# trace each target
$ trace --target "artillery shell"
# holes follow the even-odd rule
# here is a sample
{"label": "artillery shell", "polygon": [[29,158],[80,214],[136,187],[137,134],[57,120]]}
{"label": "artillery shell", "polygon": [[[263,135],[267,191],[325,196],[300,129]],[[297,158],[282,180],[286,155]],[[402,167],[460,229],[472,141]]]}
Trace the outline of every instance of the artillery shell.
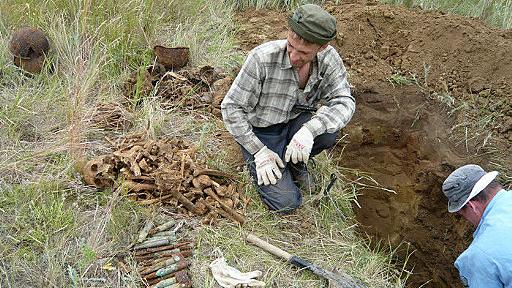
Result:
{"label": "artillery shell", "polygon": [[[174,278],[176,274],[177,273],[181,272],[182,271],[177,271],[179,272],[173,273],[172,273],[163,277],[159,278],[157,278],[145,281],[150,285],[155,285],[161,281],[164,280],[172,278]],[[151,286],[149,287],[153,287],[155,286]]]}
{"label": "artillery shell", "polygon": [[169,239],[167,240],[175,242],[177,239],[176,240],[176,235],[170,235],[166,236],[153,236],[148,239],[145,241],[143,243],[155,241],[166,239]]}
{"label": "artillery shell", "polygon": [[170,236],[175,235],[175,232],[171,231],[160,231],[162,232],[158,232],[153,235],[153,237],[164,236]]}
{"label": "artillery shell", "polygon": [[[160,278],[157,278],[150,280],[147,281],[149,285],[154,285],[158,283],[163,280],[174,278],[177,280],[176,282],[184,286],[176,286],[179,287],[191,287],[191,282],[187,271],[189,270],[184,269],[167,275]],[[174,284],[177,285],[179,284]]]}
{"label": "artillery shell", "polygon": [[158,258],[171,256],[180,252],[180,251],[179,247],[174,249],[161,251],[148,254],[139,256],[135,256],[135,259],[139,261],[142,260],[148,260],[154,258]]}
{"label": "artillery shell", "polygon": [[160,261],[149,267],[140,271],[140,274],[144,275],[147,274],[154,272],[161,268],[174,264],[185,259],[184,258],[181,254],[178,253],[170,258],[163,261]]}
{"label": "artillery shell", "polygon": [[[158,258],[142,260],[143,261],[139,262],[140,267],[138,270],[140,274],[144,274],[143,271],[159,263],[167,260],[172,258],[174,256],[170,256],[168,257]],[[140,261],[140,258],[135,258],[139,261]],[[146,272],[145,274],[147,274]]]}
{"label": "artillery shell", "polygon": [[156,271],[156,276],[158,277],[162,277],[171,273],[182,270],[190,265],[190,262],[185,260],[159,269],[159,270]]}
{"label": "artillery shell", "polygon": [[148,220],[143,228],[140,232],[138,238],[138,243],[139,243],[143,242],[146,238],[150,230],[154,227],[154,223],[150,220]]}
{"label": "artillery shell", "polygon": [[171,220],[161,225],[156,227],[150,231],[150,235],[167,230],[176,224],[175,220]]}
{"label": "artillery shell", "polygon": [[142,249],[134,252],[136,256],[141,256],[152,253],[171,249],[181,248],[181,250],[187,249],[186,250],[193,248],[192,246],[192,242],[183,242],[171,245],[168,245],[159,247]]}
{"label": "artillery shell", "polygon": [[174,238],[167,238],[169,239],[155,240],[151,241],[147,241],[135,246],[133,249],[136,250],[138,250],[146,248],[151,248],[158,247],[166,245],[174,244],[176,241],[176,239]]}
{"label": "artillery shell", "polygon": [[168,278],[170,279],[163,280],[157,283],[154,287],[157,288],[169,287],[174,284],[176,284],[176,278],[174,277],[172,278]]}
{"label": "artillery shell", "polygon": [[135,246],[134,249],[134,250],[138,250],[142,249],[147,248],[157,247],[169,244],[168,240],[159,240],[157,241],[145,242],[141,244]]}
{"label": "artillery shell", "polygon": [[192,250],[183,250],[185,251],[181,251],[178,253],[161,255],[161,254],[154,255],[156,254],[154,254],[142,256],[136,256],[135,259],[140,263],[148,263],[143,265],[144,269],[157,263],[168,259],[176,255],[177,254],[186,258],[190,257],[192,254]]}
{"label": "artillery shell", "polygon": [[175,272],[180,271],[189,266],[190,262],[186,260],[158,269],[156,272],[153,272],[142,277],[148,280],[154,279],[156,278],[160,278]]}

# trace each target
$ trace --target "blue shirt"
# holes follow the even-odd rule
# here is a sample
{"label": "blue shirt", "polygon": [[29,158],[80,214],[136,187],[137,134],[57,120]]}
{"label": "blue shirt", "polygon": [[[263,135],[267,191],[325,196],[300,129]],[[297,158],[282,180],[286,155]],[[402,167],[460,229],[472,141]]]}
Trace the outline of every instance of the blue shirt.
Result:
{"label": "blue shirt", "polygon": [[473,240],[470,246],[459,256],[455,262],[455,266],[459,271],[462,282],[468,287],[475,288],[484,288],[505,287],[512,288],[512,191],[500,190],[489,203],[485,210],[476,230],[473,235]]}

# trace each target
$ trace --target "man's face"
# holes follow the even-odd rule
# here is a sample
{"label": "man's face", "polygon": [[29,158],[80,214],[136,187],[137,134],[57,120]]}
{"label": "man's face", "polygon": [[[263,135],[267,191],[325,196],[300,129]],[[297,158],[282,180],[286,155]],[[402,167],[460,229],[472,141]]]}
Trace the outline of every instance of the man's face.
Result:
{"label": "man's face", "polygon": [[317,53],[325,47],[317,44],[309,43],[302,39],[292,31],[289,31],[287,38],[287,51],[289,55],[290,61],[292,66],[297,69],[303,67],[304,65],[313,61]]}

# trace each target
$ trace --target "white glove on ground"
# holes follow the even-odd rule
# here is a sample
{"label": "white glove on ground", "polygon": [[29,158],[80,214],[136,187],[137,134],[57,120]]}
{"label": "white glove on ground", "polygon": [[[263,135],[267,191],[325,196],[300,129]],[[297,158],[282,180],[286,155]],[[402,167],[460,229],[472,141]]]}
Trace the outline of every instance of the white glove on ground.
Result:
{"label": "white glove on ground", "polygon": [[308,162],[312,147],[314,142],[314,138],[312,134],[307,127],[303,126],[302,128],[298,130],[291,140],[287,147],[285,154],[285,161],[287,162],[291,161],[295,164],[302,161],[302,162],[306,163]]}
{"label": "white glove on ground", "polygon": [[280,158],[278,154],[264,146],[254,155],[256,167],[258,185],[265,184],[263,185],[276,184],[278,179],[282,178],[282,173],[279,168],[283,168],[285,167],[283,162]]}
{"label": "white glove on ground", "polygon": [[213,277],[217,281],[219,285],[225,288],[246,287],[264,287],[266,283],[253,279],[261,276],[262,272],[257,270],[245,273],[241,272],[235,268],[230,266],[226,263],[225,258],[222,257],[215,260],[209,265],[211,269]]}

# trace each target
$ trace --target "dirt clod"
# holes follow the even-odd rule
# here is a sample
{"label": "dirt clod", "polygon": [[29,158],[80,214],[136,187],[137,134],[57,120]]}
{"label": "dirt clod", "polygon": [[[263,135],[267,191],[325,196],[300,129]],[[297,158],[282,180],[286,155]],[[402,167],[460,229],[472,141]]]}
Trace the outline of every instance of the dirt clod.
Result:
{"label": "dirt clod", "polygon": [[170,48],[158,45],[153,48],[153,50],[156,57],[156,61],[167,69],[178,69],[182,68],[186,66],[189,60],[189,47],[174,47]]}

